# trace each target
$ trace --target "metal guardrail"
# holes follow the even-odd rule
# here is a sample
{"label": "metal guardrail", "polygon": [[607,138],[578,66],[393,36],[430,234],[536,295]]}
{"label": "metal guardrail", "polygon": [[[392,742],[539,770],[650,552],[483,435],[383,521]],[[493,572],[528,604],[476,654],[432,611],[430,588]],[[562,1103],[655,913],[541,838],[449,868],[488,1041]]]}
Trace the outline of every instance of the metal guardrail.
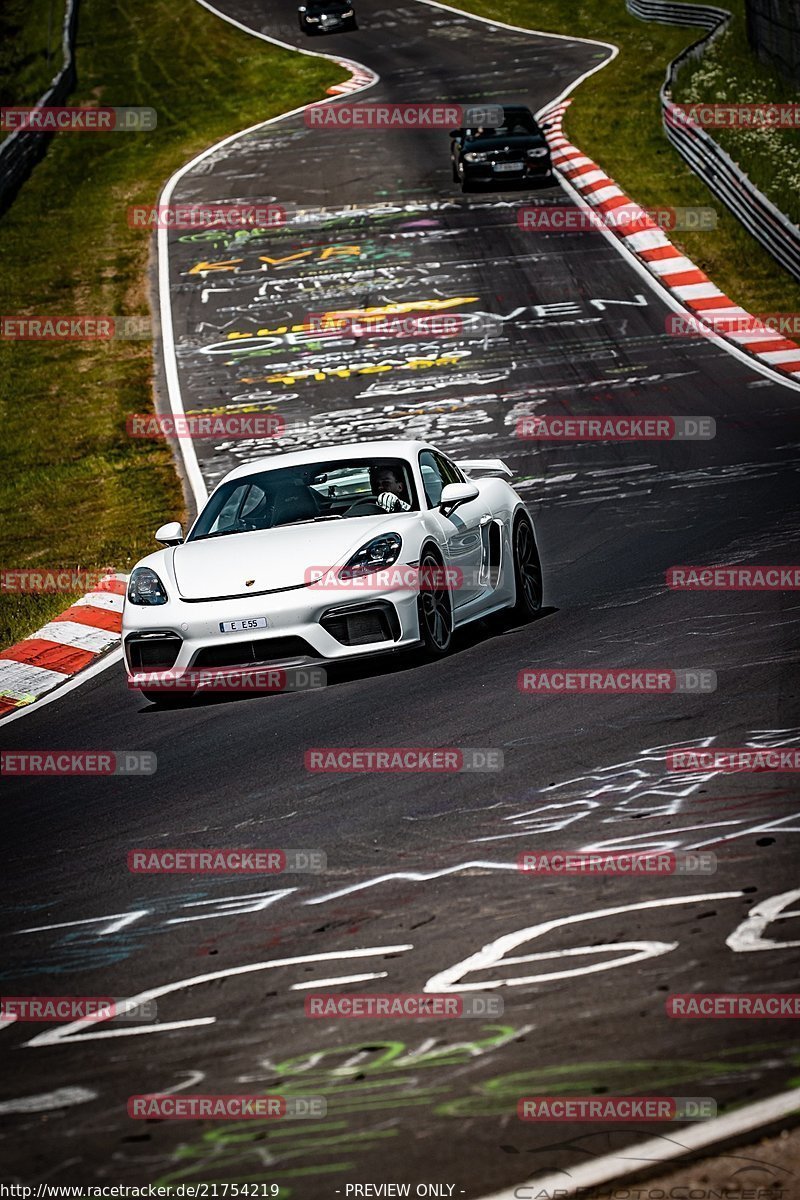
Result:
{"label": "metal guardrail", "polygon": [[640,19],[688,26],[698,26],[709,30],[728,24],[731,14],[726,10],[708,5],[674,2],[667,0],[627,0],[626,7],[629,12]]}
{"label": "metal guardrail", "polygon": [[800,229],[765,196],[731,158],[704,129],[673,116],[674,104],[672,93],[679,70],[689,60],[702,57],[711,43],[728,25],[731,15],[727,10],[708,5],[674,2],[670,0],[626,0],[626,10],[641,20],[702,28],[706,33],[669,63],[659,95],[664,129],[667,138],[692,169],[743,225],[793,278],[800,279]]}
{"label": "metal guardrail", "polygon": [[[16,129],[0,143],[0,215],[8,208],[20,187],[43,156],[53,134],[21,129]],[[62,27],[62,66],[47,90],[36,103],[37,108],[61,105],[65,102],[76,83],[75,50],[77,31],[77,13],[79,0],[68,0]]]}

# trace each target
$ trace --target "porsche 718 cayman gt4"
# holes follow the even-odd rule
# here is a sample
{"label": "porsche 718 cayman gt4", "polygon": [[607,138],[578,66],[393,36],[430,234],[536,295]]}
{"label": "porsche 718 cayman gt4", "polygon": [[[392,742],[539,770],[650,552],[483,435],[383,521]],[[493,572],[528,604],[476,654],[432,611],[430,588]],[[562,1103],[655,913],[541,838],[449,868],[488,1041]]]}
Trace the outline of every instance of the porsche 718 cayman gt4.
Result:
{"label": "porsche 718 cayman gt4", "polygon": [[[513,609],[518,620],[535,617],[542,605],[542,575],[532,519],[508,479],[512,472],[499,460],[454,461],[426,442],[384,441],[274,455],[236,468],[219,483],[185,537],[178,522],[160,527],[155,538],[166,546],[140,561],[131,573],[123,613],[123,645],[129,677],[165,671],[177,675],[209,669],[235,670],[261,664],[299,667],[420,646],[432,657],[447,653],[455,628],[503,609]],[[143,694],[161,698],[158,690],[142,687]]]}

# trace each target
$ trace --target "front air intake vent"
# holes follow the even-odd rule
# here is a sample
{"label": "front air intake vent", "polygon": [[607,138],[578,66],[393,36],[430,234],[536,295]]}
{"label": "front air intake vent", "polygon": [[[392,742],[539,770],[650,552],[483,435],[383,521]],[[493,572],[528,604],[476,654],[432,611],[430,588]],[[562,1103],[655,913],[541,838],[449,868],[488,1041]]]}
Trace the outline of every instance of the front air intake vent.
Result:
{"label": "front air intake vent", "polygon": [[320,624],[330,635],[343,645],[356,646],[399,640],[400,634],[399,621],[394,607],[387,601],[377,601],[368,605],[344,607],[328,610],[320,617]]}

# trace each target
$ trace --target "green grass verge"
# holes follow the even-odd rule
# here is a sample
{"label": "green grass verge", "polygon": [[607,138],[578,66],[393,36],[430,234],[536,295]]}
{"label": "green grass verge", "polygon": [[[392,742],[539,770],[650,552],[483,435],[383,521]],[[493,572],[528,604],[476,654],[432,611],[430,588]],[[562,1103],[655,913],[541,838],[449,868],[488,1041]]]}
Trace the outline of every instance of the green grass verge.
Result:
{"label": "green grass verge", "polygon": [[783,271],[700,181],[667,142],[661,126],[658,94],[668,62],[699,36],[696,31],[640,21],[626,13],[623,0],[543,0],[532,5],[529,0],[449,0],[463,10],[532,29],[602,40],[618,45],[620,52],[614,61],[579,86],[566,117],[565,131],[575,145],[598,162],[630,197],[644,206],[712,206],[719,215],[715,231],[670,233],[670,238],[723,290],[751,313],[799,311],[800,285]]}
{"label": "green grass verge", "polygon": [[[767,66],[759,62],[750,49],[746,34],[744,0],[726,0],[725,5],[732,13],[732,19],[725,33],[715,40],[701,60],[686,65],[679,73],[674,99],[682,103],[715,101],[747,103],[797,102],[796,87]],[[773,203],[796,223],[800,222],[800,129],[713,129],[709,131],[718,143]]]}
{"label": "green grass verge", "polygon": [[[191,0],[81,0],[78,52],[79,86],[70,102],[152,106],[158,110],[158,128],[150,133],[61,133],[0,222],[3,314],[147,315],[148,235],[127,226],[127,206],[154,203],[169,174],[195,154],[232,132],[324,95],[326,88],[348,76],[333,63],[281,50],[234,29]],[[0,447],[0,568],[62,566],[125,569],[154,546],[151,532],[164,519],[181,516],[183,500],[170,451],[165,444],[127,438],[124,424],[129,413],[152,410],[152,342],[115,340],[108,342],[0,342],[0,418],[4,435]],[[17,641],[68,606],[70,596],[24,596],[0,595],[0,646]]]}
{"label": "green grass verge", "polygon": [[35,103],[43,94],[63,65],[62,28],[66,10],[65,0],[4,0],[0,13],[0,106],[27,105]]}

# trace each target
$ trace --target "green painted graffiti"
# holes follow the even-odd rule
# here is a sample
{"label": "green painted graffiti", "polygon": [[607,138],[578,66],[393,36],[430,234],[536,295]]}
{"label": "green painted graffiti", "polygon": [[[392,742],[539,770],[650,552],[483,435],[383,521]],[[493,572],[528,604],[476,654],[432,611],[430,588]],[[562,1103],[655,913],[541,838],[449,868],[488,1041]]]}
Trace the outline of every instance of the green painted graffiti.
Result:
{"label": "green painted graffiti", "polygon": [[[459,1071],[459,1095],[454,1095],[451,1074],[434,1069],[462,1067],[523,1038],[531,1027],[484,1026],[484,1038],[435,1047],[429,1039],[413,1050],[400,1040],[368,1041],[309,1051],[266,1065],[271,1091],[286,1095],[322,1095],[327,1099],[329,1118],[322,1122],[275,1125],[270,1122],[229,1123],[207,1130],[197,1141],[179,1146],[172,1156],[174,1168],[155,1182],[167,1187],[189,1179],[205,1182],[266,1182],[280,1184],[282,1200],[291,1195],[291,1180],[307,1176],[339,1174],[356,1169],[359,1157],[400,1135],[397,1113],[408,1107],[424,1107],[431,1116],[440,1118],[513,1117],[519,1097],[528,1094],[636,1094],[641,1091],[666,1093],[671,1088],[750,1080],[766,1057],[787,1051],[781,1043],[755,1043],[720,1052],[714,1059],[607,1060],[515,1070],[471,1085],[468,1093]],[[348,1121],[356,1114],[364,1114],[370,1125]],[[791,1065],[800,1065],[800,1053],[785,1058]]]}

